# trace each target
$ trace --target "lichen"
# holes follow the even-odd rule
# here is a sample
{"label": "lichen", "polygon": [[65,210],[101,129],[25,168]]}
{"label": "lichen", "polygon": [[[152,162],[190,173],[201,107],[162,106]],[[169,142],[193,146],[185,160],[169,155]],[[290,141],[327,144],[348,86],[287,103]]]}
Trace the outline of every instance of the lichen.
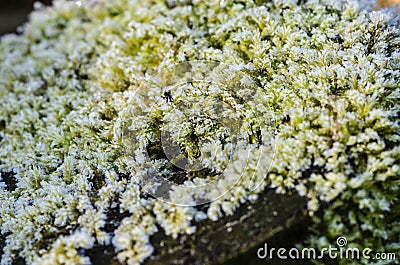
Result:
{"label": "lichen", "polygon": [[[150,238],[160,227],[171,237],[195,232],[194,222],[209,218],[213,220],[233,213],[242,202],[255,199],[268,186],[281,193],[294,190],[308,199],[309,214],[315,221],[310,238],[304,244],[323,248],[339,236],[345,235],[354,247],[399,253],[399,211],[400,135],[399,131],[400,65],[400,34],[398,20],[389,13],[361,8],[356,1],[309,0],[305,1],[167,1],[107,0],[69,1],[57,0],[52,7],[37,6],[20,35],[3,35],[0,45],[0,181],[0,225],[4,247],[0,264],[11,264],[13,260],[23,260],[29,264],[88,264],[87,250],[96,245],[114,245],[119,262],[138,265],[153,253]],[[211,84],[184,84],[181,89],[166,92],[153,77],[186,62],[215,62],[228,67],[230,74]],[[172,128],[185,128],[172,135],[186,156],[196,159],[202,151],[216,154],[203,160],[208,170],[194,172],[179,169],[169,162],[159,144],[161,131]],[[140,182],[151,172],[172,179],[173,184],[167,194],[169,205],[150,196]],[[187,121],[201,109],[224,118],[225,124],[240,119],[240,125],[233,138],[224,127],[210,119]],[[208,99],[218,100],[230,106],[217,114],[215,106],[220,105]],[[198,201],[208,202],[205,208],[192,207]],[[212,146],[204,140],[213,138]],[[315,214],[324,205],[322,214]],[[208,181],[214,184],[202,188]]]}

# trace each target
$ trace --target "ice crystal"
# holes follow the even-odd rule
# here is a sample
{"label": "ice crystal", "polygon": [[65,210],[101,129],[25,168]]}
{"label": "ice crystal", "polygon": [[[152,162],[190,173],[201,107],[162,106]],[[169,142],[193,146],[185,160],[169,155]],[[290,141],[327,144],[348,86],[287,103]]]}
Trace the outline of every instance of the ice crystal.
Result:
{"label": "ice crystal", "polygon": [[[139,264],[153,253],[150,237],[160,228],[171,237],[195,232],[194,222],[209,218],[213,220],[233,213],[240,203],[255,199],[268,186],[283,194],[292,189],[308,199],[309,214],[315,219],[312,235],[306,243],[321,248],[341,235],[350,235],[353,246],[372,248],[376,251],[399,251],[399,193],[400,153],[399,140],[400,35],[398,20],[392,13],[371,11],[370,1],[330,1],[326,0],[290,1],[277,0],[269,1],[182,1],[92,0],[72,1],[56,0],[51,8],[37,5],[21,35],[3,35],[0,45],[0,214],[1,239],[4,243],[1,264],[10,264],[19,258],[30,264],[89,264],[86,251],[96,245],[113,245],[120,263]],[[218,74],[211,85],[186,82],[183,86],[169,90],[162,86],[162,72],[166,81],[172,81],[164,69],[176,69],[187,62],[208,62],[204,66],[226,66],[230,70]],[[163,131],[168,131],[183,154],[193,162],[201,156],[204,170],[184,170],[168,160],[162,148]],[[173,204],[167,204],[150,196],[141,181],[149,177],[168,178],[172,183],[164,199]],[[197,119],[201,111],[224,118],[219,123],[212,119]],[[199,201],[208,203],[206,208],[182,207],[177,204],[192,205]],[[229,130],[233,120],[240,120],[240,128]],[[323,202],[325,206],[322,215],[315,215]],[[202,71],[195,70],[193,78],[201,78]],[[159,189],[159,183],[151,183],[150,188]],[[203,152],[214,156],[202,157]],[[214,184],[202,189],[209,182]]]}

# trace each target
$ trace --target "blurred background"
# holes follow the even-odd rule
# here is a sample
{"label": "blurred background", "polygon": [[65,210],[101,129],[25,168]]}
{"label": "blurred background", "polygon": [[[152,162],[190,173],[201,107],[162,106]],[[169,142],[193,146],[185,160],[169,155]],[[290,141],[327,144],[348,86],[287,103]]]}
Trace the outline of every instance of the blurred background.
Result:
{"label": "blurred background", "polygon": [[0,35],[8,33],[16,32],[17,27],[21,25],[28,20],[28,16],[33,8],[33,2],[41,2],[47,5],[51,4],[51,0],[43,0],[39,1],[29,0],[0,0]]}
{"label": "blurred background", "polygon": [[[31,11],[33,7],[34,2],[41,2],[47,5],[51,4],[52,0],[10,0],[0,0],[0,35],[8,33],[16,32],[17,27],[21,25],[28,20],[28,16]],[[400,0],[377,0],[377,8],[392,6],[400,3]]]}

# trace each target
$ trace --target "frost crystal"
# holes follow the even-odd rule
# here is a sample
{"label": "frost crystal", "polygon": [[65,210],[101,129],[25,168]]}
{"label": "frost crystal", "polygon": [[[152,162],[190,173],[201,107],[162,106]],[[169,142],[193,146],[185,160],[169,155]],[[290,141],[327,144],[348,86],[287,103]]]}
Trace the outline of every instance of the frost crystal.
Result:
{"label": "frost crystal", "polygon": [[[283,193],[293,189],[308,199],[309,214],[315,218],[312,235],[305,244],[322,248],[339,236],[349,235],[353,247],[399,252],[399,219],[400,133],[399,129],[400,67],[400,35],[398,19],[391,13],[371,11],[370,1],[319,0],[297,1],[260,1],[256,0],[192,1],[85,0],[77,1],[56,0],[51,8],[37,5],[21,35],[3,35],[0,44],[0,221],[3,265],[22,259],[29,264],[90,264],[87,251],[97,245],[113,245],[120,263],[139,264],[152,254],[151,236],[160,228],[174,238],[183,233],[195,233],[194,222],[209,218],[213,220],[232,214],[239,205],[248,200],[254,201],[267,186]],[[194,167],[172,162],[163,150],[163,141],[170,136],[176,141],[171,150],[179,150]],[[180,86],[170,87],[163,81],[174,81],[167,69],[176,69],[188,62],[208,62],[191,65],[191,76],[173,74],[186,82]],[[163,195],[172,205],[153,198],[148,193],[166,188],[153,179],[167,179],[171,184]],[[204,211],[176,204],[191,205],[204,201],[209,202]],[[316,215],[322,201],[326,205],[321,216]],[[230,71],[219,71],[221,65],[229,66]],[[207,77],[214,82],[195,83]],[[204,75],[201,67],[210,69],[209,75]]]}

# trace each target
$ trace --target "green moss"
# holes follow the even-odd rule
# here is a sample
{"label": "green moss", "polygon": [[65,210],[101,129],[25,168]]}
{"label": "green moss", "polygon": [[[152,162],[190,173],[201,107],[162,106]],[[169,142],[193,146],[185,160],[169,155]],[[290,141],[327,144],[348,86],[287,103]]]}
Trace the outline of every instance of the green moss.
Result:
{"label": "green moss", "polygon": [[[95,244],[113,245],[121,262],[140,263],[153,253],[149,238],[160,226],[171,236],[195,231],[192,221],[232,214],[238,205],[270,186],[283,193],[292,188],[309,199],[308,208],[315,221],[312,234],[306,244],[322,248],[343,234],[354,247],[399,253],[398,205],[400,162],[399,133],[400,37],[398,20],[387,13],[365,11],[352,1],[143,1],[59,1],[53,5],[33,12],[21,35],[2,36],[0,46],[0,113],[1,231],[6,240],[0,264],[7,264],[21,258],[30,264],[85,264],[89,262],[81,249],[91,249]],[[165,132],[170,132],[177,145],[170,149],[187,155],[193,164],[201,158],[202,171],[179,167],[180,163],[172,163],[162,142]],[[158,198],[173,204],[167,204],[146,195],[151,188],[167,190]],[[161,189],[149,181],[149,177],[175,178],[175,183],[161,182]],[[182,207],[177,205],[194,205],[200,202],[209,202],[203,212],[193,207]],[[327,205],[320,217],[314,216],[322,201]],[[112,216],[119,211],[121,218]]]}

